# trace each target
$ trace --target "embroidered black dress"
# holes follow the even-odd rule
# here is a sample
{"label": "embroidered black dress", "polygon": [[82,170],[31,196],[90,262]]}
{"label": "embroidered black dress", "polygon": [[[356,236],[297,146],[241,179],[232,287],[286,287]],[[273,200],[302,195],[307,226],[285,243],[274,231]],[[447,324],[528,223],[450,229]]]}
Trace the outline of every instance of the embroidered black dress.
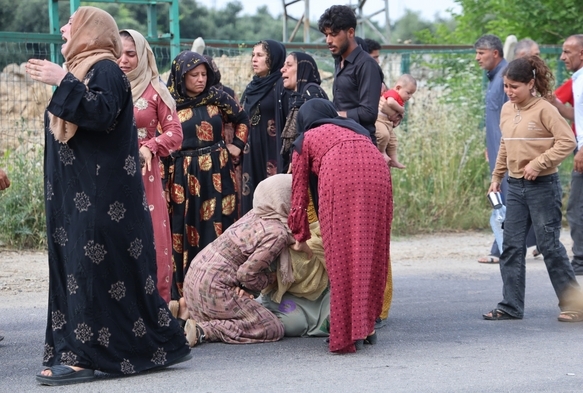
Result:
{"label": "embroidered black dress", "polygon": [[270,70],[268,76],[260,77],[255,75],[243,93],[241,102],[249,117],[250,125],[248,142],[245,147],[242,159],[242,205],[241,214],[243,215],[252,209],[254,190],[258,183],[270,176],[278,173],[278,168],[282,168],[281,143],[281,133],[287,112],[288,105],[287,98],[287,93],[283,87],[280,70],[283,66],[286,55],[285,47],[279,42],[271,40],[259,41],[264,44],[267,54]]}
{"label": "embroidered black dress", "polygon": [[119,374],[132,374],[166,364],[185,356],[189,351],[182,331],[156,289],[156,260],[151,219],[146,202],[138,158],[137,132],[134,120],[130,84],[116,63],[108,60],[96,62],[81,82],[68,73],[54,93],[47,110],[59,117],[78,126],[76,134],[66,143],[57,142],[49,130],[48,116],[45,116],[45,187],[49,273],[48,317],[43,362],[45,366],[64,364]]}

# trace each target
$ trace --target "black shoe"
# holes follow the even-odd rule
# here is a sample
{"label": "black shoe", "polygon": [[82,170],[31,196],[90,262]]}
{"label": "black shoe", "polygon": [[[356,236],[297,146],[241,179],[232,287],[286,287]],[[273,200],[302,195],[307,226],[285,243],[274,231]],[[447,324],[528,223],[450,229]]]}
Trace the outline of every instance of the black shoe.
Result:
{"label": "black shoe", "polygon": [[368,344],[373,345],[377,344],[378,337],[376,331],[371,334],[364,339],[364,344]]}
{"label": "black shoe", "polygon": [[382,327],[386,326],[387,322],[387,318],[383,319],[382,319],[379,317],[377,317],[375,321],[375,330],[378,329],[382,328]]}

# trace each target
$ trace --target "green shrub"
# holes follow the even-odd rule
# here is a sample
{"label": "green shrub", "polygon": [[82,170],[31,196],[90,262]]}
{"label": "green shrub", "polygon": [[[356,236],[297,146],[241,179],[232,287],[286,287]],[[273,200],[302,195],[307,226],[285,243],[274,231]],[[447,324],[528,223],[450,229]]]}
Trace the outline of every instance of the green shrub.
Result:
{"label": "green shrub", "polygon": [[399,160],[407,166],[405,170],[392,169],[394,204],[393,232],[396,236],[424,232],[451,230],[455,231],[488,227],[490,210],[486,197],[489,180],[489,169],[484,153],[485,149],[484,134],[479,128],[480,118],[472,112],[446,102],[436,93],[420,91],[410,109],[406,132],[396,129],[399,140]]}
{"label": "green shrub", "polygon": [[13,152],[6,152],[1,166],[6,170],[11,181],[11,186],[0,193],[0,240],[9,247],[18,249],[29,248],[39,249],[46,247],[46,230],[43,183],[43,157],[42,148],[29,151],[27,154],[17,154]]}

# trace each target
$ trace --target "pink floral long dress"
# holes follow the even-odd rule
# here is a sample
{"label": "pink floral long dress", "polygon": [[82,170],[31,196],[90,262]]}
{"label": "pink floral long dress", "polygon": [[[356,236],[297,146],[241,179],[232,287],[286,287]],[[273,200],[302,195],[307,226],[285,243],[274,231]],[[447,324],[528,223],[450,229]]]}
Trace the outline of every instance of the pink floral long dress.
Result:
{"label": "pink floral long dress", "polygon": [[170,302],[172,275],[173,271],[172,262],[172,245],[167,205],[163,189],[159,167],[160,162],[159,158],[168,156],[174,151],[180,148],[183,138],[181,125],[175,110],[171,110],[162,100],[151,83],[134,105],[134,113],[138,134],[139,147],[147,146],[153,154],[151,170],[143,176],[146,198],[151,215],[153,225],[157,267],[157,287],[160,294],[166,302]]}

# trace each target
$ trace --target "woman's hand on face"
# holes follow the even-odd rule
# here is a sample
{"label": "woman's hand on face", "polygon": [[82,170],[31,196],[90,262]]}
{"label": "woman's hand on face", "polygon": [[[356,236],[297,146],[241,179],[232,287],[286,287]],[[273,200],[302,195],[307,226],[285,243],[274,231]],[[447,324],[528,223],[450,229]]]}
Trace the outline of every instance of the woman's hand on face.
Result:
{"label": "woman's hand on face", "polygon": [[500,183],[496,182],[491,182],[490,186],[488,190],[488,194],[492,192],[501,192]]}
{"label": "woman's hand on face", "polygon": [[305,242],[298,242],[296,239],[295,245],[294,243],[291,247],[293,250],[306,253],[308,259],[310,259],[313,257],[313,253],[311,249],[307,243]]}
{"label": "woman's hand on face", "polygon": [[143,177],[146,173],[151,171],[151,164],[153,155],[152,154],[149,148],[145,145],[143,145],[139,150],[140,155],[144,158],[144,164],[142,167],[142,175]]}
{"label": "woman's hand on face", "polygon": [[534,181],[538,176],[540,172],[533,169],[531,168],[530,163],[526,165],[524,169],[524,176],[525,180],[527,180]]}
{"label": "woman's hand on face", "polygon": [[32,79],[49,85],[59,86],[61,82],[67,73],[67,71],[60,66],[47,60],[31,59],[25,64],[25,69]]}
{"label": "woman's hand on face", "polygon": [[227,144],[226,146],[228,150],[230,155],[234,157],[238,157],[240,155],[241,151],[242,150],[233,144]]}

